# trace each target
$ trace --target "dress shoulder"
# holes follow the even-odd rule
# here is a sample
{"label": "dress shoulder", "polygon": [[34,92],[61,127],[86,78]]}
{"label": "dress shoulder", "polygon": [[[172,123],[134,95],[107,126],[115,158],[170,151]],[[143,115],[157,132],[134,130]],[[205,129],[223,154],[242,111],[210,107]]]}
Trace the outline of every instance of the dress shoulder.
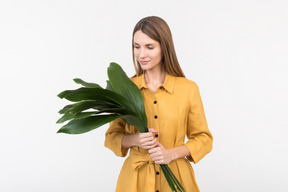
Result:
{"label": "dress shoulder", "polygon": [[196,89],[194,88],[198,89],[198,86],[196,82],[192,80],[188,79],[184,77],[176,77],[175,84],[177,86],[184,86],[190,89]]}

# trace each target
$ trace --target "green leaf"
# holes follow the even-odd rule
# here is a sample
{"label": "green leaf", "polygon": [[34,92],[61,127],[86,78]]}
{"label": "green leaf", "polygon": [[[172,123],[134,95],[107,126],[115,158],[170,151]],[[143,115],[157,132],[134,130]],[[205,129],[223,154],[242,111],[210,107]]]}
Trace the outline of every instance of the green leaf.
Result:
{"label": "green leaf", "polygon": [[58,123],[62,123],[68,120],[75,119],[82,119],[90,116],[96,114],[100,113],[99,111],[87,112],[85,112],[74,114],[69,111],[65,113],[57,122]]}
{"label": "green leaf", "polygon": [[73,104],[68,104],[70,105],[67,105],[62,109],[57,113],[63,114],[67,112],[69,110],[75,105]]}
{"label": "green leaf", "polygon": [[166,169],[168,169],[167,167],[169,166],[164,166],[160,165],[166,179],[167,183],[168,183],[171,190],[172,192],[176,191],[175,192],[179,190],[176,190],[176,185],[173,181],[170,175],[169,176],[169,171]]}
{"label": "green leaf", "polygon": [[110,103],[103,101],[87,100],[89,101],[82,101],[75,104],[74,105],[69,111],[74,114],[75,114],[88,109],[95,109],[99,110],[107,108],[117,108],[121,107],[120,105],[112,103]]}
{"label": "green leaf", "polygon": [[73,113],[71,110],[66,112],[57,122],[58,123],[62,123],[68,120],[75,119],[82,119],[88,117],[92,115],[104,113],[116,114],[121,115],[134,115],[134,113],[125,109],[121,108],[103,108],[103,109],[96,111],[82,112],[78,111],[77,113]]}
{"label": "green leaf", "polygon": [[64,115],[59,119],[58,120],[56,123],[62,123],[75,117],[75,114],[70,113],[72,112],[66,111],[68,112],[64,113]]}
{"label": "green leaf", "polygon": [[[118,93],[131,102],[134,107],[134,109],[133,109],[142,121],[144,124],[143,126],[147,127],[147,121],[143,99],[143,97],[140,91],[136,85],[132,82],[123,70],[120,65],[117,64],[112,62],[108,68],[108,74],[109,80],[112,86],[116,93]],[[147,132],[149,130],[146,128]]]}
{"label": "green leaf", "polygon": [[98,113],[113,113],[121,115],[133,115],[131,116],[135,115],[135,113],[131,111],[121,108],[106,108],[108,109],[103,109],[98,111]]}
{"label": "green leaf", "polygon": [[115,92],[112,86],[111,85],[110,81],[108,79],[106,82],[107,84],[105,89]]}
{"label": "green leaf", "polygon": [[129,101],[125,98],[119,94],[115,93],[115,92],[100,88],[91,88],[81,87],[81,88],[74,90],[67,90],[62,92],[58,95],[60,98],[64,98],[70,101],[76,102],[86,100],[90,100],[105,101],[105,102],[117,104],[122,106],[125,108],[129,109],[133,109],[133,107]]}
{"label": "green leaf", "polygon": [[98,116],[91,116],[83,119],[73,120],[72,120],[67,124],[62,127],[58,130],[58,133],[77,134],[85,133],[92,130],[97,128],[105,124],[118,118],[119,118],[119,115],[100,115]]}
{"label": "green leaf", "polygon": [[75,83],[80,84],[85,87],[90,88],[103,88],[97,84],[93,83],[90,83],[86,82],[79,78],[74,78],[76,79],[73,79]]}
{"label": "green leaf", "polygon": [[96,114],[99,114],[99,111],[94,111],[92,112],[85,112],[79,113],[75,115],[74,120],[86,118]]}
{"label": "green leaf", "polygon": [[166,165],[161,165],[159,166],[168,167],[166,168],[168,172],[170,177],[171,177],[173,181],[176,185],[177,189],[181,192],[185,192],[185,190],[182,186],[181,184],[171,170],[168,166],[169,165],[164,164]]}
{"label": "green leaf", "polygon": [[146,125],[146,128],[144,122],[140,121],[142,120],[136,117],[138,116],[132,115],[124,115],[120,117],[127,123],[131,125],[134,125],[141,133],[148,132],[146,131],[147,127]]}

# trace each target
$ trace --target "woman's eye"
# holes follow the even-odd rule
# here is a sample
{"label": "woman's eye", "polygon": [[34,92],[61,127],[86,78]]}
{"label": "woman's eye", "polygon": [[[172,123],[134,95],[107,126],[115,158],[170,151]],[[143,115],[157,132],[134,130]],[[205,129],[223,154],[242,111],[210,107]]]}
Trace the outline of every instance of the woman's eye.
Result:
{"label": "woman's eye", "polygon": [[146,47],[151,50],[155,47]]}

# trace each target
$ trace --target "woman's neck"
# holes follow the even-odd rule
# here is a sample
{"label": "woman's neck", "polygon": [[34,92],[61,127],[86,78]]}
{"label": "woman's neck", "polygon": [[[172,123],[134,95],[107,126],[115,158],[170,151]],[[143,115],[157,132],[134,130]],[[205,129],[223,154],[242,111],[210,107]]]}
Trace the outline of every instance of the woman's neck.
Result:
{"label": "woman's neck", "polygon": [[163,67],[159,67],[158,69],[148,70],[147,69],[144,73],[144,76],[146,84],[147,85],[152,85],[150,86],[156,87],[160,86],[164,84],[165,78],[166,73]]}

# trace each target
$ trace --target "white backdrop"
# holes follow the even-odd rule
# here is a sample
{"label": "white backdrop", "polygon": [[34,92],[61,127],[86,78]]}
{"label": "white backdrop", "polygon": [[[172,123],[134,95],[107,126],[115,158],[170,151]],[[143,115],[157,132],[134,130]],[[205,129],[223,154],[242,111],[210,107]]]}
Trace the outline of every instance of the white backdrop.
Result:
{"label": "white backdrop", "polygon": [[124,158],[117,157],[108,149],[104,147],[104,135],[108,125],[82,135],[55,134],[61,126],[55,124],[60,115],[56,112],[69,102],[57,98],[57,94],[66,89],[74,89],[79,87],[71,80],[77,77],[104,85],[107,78],[106,70],[111,60],[120,63],[129,76],[135,75],[131,56],[131,40],[133,28],[137,21],[146,16],[156,15],[165,19],[172,30],[179,61],[187,77],[199,85],[209,126],[215,140],[213,151],[197,164],[193,165],[197,181],[202,192],[240,192],[271,191],[284,192],[288,191],[287,119],[288,115],[288,57],[288,3],[284,0],[238,0],[166,1],[140,1],[130,0],[116,1],[108,0],[102,1],[84,0],[80,1],[62,0],[28,0],[24,1],[2,0],[0,4],[0,41],[1,123],[0,146],[0,192],[77,192],[114,191],[116,183]]}

